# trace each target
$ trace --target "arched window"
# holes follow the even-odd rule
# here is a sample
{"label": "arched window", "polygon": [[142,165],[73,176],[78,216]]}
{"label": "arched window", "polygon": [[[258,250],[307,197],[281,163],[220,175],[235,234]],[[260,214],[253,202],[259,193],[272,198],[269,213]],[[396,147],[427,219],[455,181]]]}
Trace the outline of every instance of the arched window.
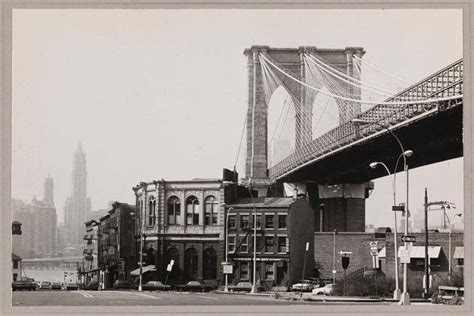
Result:
{"label": "arched window", "polygon": [[188,248],[190,249],[186,250],[184,259],[185,263],[185,275],[187,280],[196,280],[197,278],[198,266],[198,254],[196,249],[194,248]]}
{"label": "arched window", "polygon": [[199,225],[199,203],[198,199],[194,196],[191,196],[187,198],[186,203],[186,224],[189,225]]}
{"label": "arched window", "polygon": [[170,264],[171,260],[175,261],[173,263],[171,272],[170,272],[168,277],[172,284],[174,281],[178,281],[179,276],[181,273],[180,274],[179,257],[179,251],[175,248],[169,248],[167,252],[167,264]]}
{"label": "arched window", "polygon": [[167,208],[168,214],[168,225],[182,225],[182,222],[180,208],[180,201],[178,197],[174,196],[173,196],[169,198],[167,206],[169,207]]}
{"label": "arched window", "polygon": [[155,224],[155,217],[156,201],[155,197],[151,196],[149,200],[148,207],[148,225],[150,226]]}
{"label": "arched window", "polygon": [[216,279],[217,275],[217,258],[216,251],[212,248],[208,248],[204,251],[203,260],[203,278],[208,280],[212,279]]}
{"label": "arched window", "polygon": [[206,198],[205,203],[205,225],[217,225],[218,215],[218,202],[214,196],[210,196]]}

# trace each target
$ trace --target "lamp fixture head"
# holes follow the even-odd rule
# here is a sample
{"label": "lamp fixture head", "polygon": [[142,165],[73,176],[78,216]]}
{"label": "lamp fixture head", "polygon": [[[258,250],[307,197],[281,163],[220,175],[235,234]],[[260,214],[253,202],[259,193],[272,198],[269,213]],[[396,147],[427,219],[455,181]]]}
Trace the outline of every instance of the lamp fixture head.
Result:
{"label": "lamp fixture head", "polygon": [[407,157],[411,157],[412,156],[414,152],[411,150],[407,150],[402,154]]}
{"label": "lamp fixture head", "polygon": [[379,163],[380,162],[373,162],[369,164],[370,168],[375,169]]}

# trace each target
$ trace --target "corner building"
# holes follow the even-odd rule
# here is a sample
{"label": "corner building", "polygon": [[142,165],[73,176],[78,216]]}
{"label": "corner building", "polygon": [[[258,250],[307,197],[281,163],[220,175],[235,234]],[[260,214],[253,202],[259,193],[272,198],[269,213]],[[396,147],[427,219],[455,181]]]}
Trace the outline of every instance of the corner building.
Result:
{"label": "corner building", "polygon": [[[224,190],[221,179],[195,179],[187,181],[162,181],[143,182],[133,188],[136,197],[137,215],[135,231],[137,262],[140,262],[140,238],[143,238],[143,266],[155,265],[156,270],[143,274],[144,282],[151,280],[158,280],[163,281],[167,278],[167,284],[178,284],[193,280],[199,280],[212,285],[222,284],[222,269],[220,264],[223,260],[224,222],[224,211],[222,205],[224,201]],[[174,262],[171,272],[167,273],[167,268],[172,259]]]}

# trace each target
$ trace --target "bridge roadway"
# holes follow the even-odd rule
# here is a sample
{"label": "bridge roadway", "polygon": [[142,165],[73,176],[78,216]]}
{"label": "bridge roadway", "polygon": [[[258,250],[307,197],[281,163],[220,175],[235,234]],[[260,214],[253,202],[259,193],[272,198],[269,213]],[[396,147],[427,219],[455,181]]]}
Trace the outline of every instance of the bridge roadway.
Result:
{"label": "bridge roadway", "polygon": [[[357,117],[374,124],[357,127],[350,121],[345,123],[314,140],[270,169],[270,179],[278,182],[341,183],[355,183],[371,180],[385,175],[384,168],[370,169],[369,164],[374,161],[382,161],[392,169],[401,151],[393,136],[380,126],[390,127],[400,140],[406,150],[410,149],[415,152],[408,162],[410,169],[463,156],[463,101],[462,97],[463,79],[463,61],[459,60],[387,100],[384,104],[377,105]],[[390,104],[387,102],[409,102],[414,100],[422,102],[414,104]],[[426,103],[422,103],[428,99],[441,101]]]}

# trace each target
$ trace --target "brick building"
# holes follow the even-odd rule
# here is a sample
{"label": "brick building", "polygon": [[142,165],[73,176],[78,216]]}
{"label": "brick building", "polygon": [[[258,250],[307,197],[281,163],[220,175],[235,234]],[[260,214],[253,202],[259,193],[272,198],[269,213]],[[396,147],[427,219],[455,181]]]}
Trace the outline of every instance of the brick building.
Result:
{"label": "brick building", "polygon": [[135,218],[133,214],[135,211],[135,206],[124,203],[116,202],[112,205],[112,209],[108,211],[108,214],[100,218],[100,224],[98,228],[98,265],[101,270],[99,281],[103,289],[110,288],[116,280],[130,280],[130,272],[133,268],[135,264],[135,257],[133,249],[133,233],[135,225]]}
{"label": "brick building", "polygon": [[139,262],[140,237],[144,240],[143,256],[144,266],[154,266],[156,271],[147,272],[143,275],[144,281],[151,280],[159,280],[164,281],[167,273],[166,269],[171,260],[174,260],[174,264],[168,276],[168,284],[175,284],[181,283],[191,280],[201,280],[207,283],[216,284],[222,281],[222,269],[219,263],[223,261],[224,219],[223,213],[224,191],[221,179],[197,179],[186,181],[162,181],[144,182],[133,188],[136,196],[137,213],[136,228],[136,246],[137,262]]}
{"label": "brick building", "polygon": [[98,282],[99,273],[98,256],[98,231],[100,223],[95,220],[90,220],[85,223],[86,231],[84,238],[86,244],[83,251],[84,257],[83,276],[83,281],[82,283],[86,286],[93,282]]}
{"label": "brick building", "polygon": [[[294,199],[290,197],[269,198],[261,197],[242,198],[227,206],[227,225],[228,229],[227,244],[228,258],[234,265],[233,274],[229,276],[229,282],[234,283],[242,281],[253,282],[253,266],[254,236],[253,232],[255,212],[256,216],[257,242],[256,247],[256,284],[269,291],[274,287],[288,287],[302,278],[312,276],[314,267],[314,262],[312,256],[314,252],[314,213],[304,198]],[[305,248],[308,241],[309,247],[305,262]]]}
{"label": "brick building", "polygon": [[[314,255],[317,270],[322,278],[329,279],[333,277],[331,270],[336,269],[336,278],[342,277],[343,273],[339,251],[351,251],[350,264],[347,271],[348,275],[356,274],[364,270],[376,267],[383,271],[387,277],[394,278],[395,262],[394,236],[391,231],[378,229],[374,233],[354,232],[315,232],[314,237],[315,250]],[[448,258],[451,258],[451,267],[453,272],[462,271],[463,267],[463,233],[452,233],[451,244],[451,255],[449,255],[449,233],[430,232],[428,237],[430,273],[434,279],[448,276]],[[424,233],[409,233],[417,238],[410,251],[410,263],[408,267],[408,278],[411,284],[418,284],[421,288],[424,272],[424,239]],[[370,250],[372,242],[377,242],[378,254],[374,259],[371,254]],[[398,233],[398,248],[404,247],[401,238],[402,234]],[[402,278],[403,265],[399,261],[399,278]]]}

